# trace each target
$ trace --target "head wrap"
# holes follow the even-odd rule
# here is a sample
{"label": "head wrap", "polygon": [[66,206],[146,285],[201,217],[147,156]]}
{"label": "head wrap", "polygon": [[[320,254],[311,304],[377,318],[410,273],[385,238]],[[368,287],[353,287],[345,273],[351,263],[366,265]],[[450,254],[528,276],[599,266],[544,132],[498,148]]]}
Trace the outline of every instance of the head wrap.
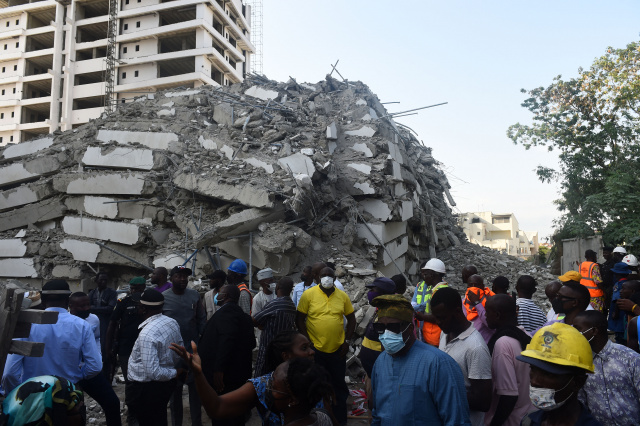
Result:
{"label": "head wrap", "polygon": [[258,281],[265,280],[263,279],[273,278],[273,270],[270,268],[266,268],[257,272],[257,277]]}
{"label": "head wrap", "polygon": [[410,302],[401,295],[392,295],[384,295],[374,298],[370,305],[378,308],[378,318],[385,317],[393,318],[407,322],[412,322],[414,315],[414,311]]}
{"label": "head wrap", "polygon": [[46,295],[70,295],[71,293],[69,285],[65,280],[60,279],[54,280],[49,281],[43,286],[41,294]]}

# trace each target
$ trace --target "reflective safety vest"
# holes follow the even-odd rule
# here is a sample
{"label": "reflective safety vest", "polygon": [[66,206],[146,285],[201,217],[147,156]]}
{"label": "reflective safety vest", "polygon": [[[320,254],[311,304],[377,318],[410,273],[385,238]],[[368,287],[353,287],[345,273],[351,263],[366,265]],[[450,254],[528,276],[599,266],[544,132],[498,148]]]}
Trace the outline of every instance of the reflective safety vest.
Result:
{"label": "reflective safety vest", "polygon": [[[441,282],[431,287],[427,287],[425,292],[422,291],[427,284],[423,281],[419,285],[417,291],[419,291],[417,298],[417,303],[421,305],[423,301],[425,305],[425,314],[431,314],[430,302],[435,292],[442,288],[448,287],[447,282]],[[437,347],[439,345],[441,330],[436,324],[425,321],[423,321],[422,332],[424,342]]]}
{"label": "reflective safety vest", "polygon": [[238,284],[237,287],[241,292],[244,291],[245,291],[249,294],[250,298],[250,305],[252,308],[253,296],[252,294],[245,283],[241,283],[243,284]]}
{"label": "reflective safety vest", "polygon": [[598,287],[593,277],[593,270],[597,263],[586,261],[581,263],[579,272],[582,277],[580,284],[584,285],[589,291],[591,298],[604,296],[604,291]]}
{"label": "reflective safety vest", "polygon": [[468,298],[468,293],[472,292],[480,297],[479,303],[481,303],[483,307],[485,306],[487,297],[495,296],[495,293],[486,287],[482,289],[475,287],[469,287],[465,293],[463,303],[467,311],[467,320],[472,321],[478,317],[477,309],[471,303]]}

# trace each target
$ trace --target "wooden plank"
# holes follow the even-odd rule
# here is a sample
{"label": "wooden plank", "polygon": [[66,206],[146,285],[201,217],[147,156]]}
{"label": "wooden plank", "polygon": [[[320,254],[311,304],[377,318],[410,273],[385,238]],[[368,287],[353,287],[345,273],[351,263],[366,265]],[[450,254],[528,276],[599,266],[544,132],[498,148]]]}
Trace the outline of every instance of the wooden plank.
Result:
{"label": "wooden plank", "polygon": [[12,340],[14,331],[18,318],[24,293],[16,291],[16,289],[8,289],[3,286],[0,290],[0,374],[4,372],[4,367],[6,362],[6,358],[12,346]]}
{"label": "wooden plank", "polygon": [[48,311],[32,309],[24,309],[19,312],[18,321],[20,323],[45,324],[53,324],[57,323],[59,313],[56,311]]}
{"label": "wooden plank", "polygon": [[42,357],[44,353],[45,344],[40,342],[32,342],[28,341],[12,340],[10,348],[9,353],[14,354],[22,355],[30,357]]}

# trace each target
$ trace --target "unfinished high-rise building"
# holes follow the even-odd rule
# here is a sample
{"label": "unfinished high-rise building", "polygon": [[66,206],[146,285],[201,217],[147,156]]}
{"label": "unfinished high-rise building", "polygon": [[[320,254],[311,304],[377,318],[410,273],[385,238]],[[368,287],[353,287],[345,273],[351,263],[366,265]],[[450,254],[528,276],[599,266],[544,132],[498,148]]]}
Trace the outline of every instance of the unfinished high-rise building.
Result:
{"label": "unfinished high-rise building", "polygon": [[[0,0],[0,145],[28,140],[54,131],[71,129],[99,116],[105,109],[147,93],[178,86],[227,85],[242,81],[250,67],[250,58],[255,50],[250,40],[250,7],[239,0]],[[116,37],[107,37],[110,25]]]}

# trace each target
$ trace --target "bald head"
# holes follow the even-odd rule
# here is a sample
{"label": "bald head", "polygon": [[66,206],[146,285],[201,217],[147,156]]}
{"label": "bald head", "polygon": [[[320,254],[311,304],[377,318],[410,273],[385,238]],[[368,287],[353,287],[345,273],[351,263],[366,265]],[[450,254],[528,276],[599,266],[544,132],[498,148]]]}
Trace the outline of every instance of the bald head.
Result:
{"label": "bald head", "polygon": [[494,329],[509,325],[517,325],[517,309],[515,299],[506,294],[499,294],[488,298],[485,306],[486,312],[487,325],[491,328]]}
{"label": "bald head", "polygon": [[562,284],[559,280],[555,280],[548,283],[545,287],[545,293],[550,303],[551,302],[556,298],[558,292],[562,286]]}
{"label": "bald head", "polygon": [[468,287],[476,287],[482,289],[484,289],[484,281],[482,277],[479,275],[475,274],[473,275],[472,275],[468,278],[467,283]]}
{"label": "bald head", "polygon": [[467,265],[463,267],[462,272],[462,281],[465,285],[466,284],[468,283],[468,279],[473,275],[478,274],[478,271],[475,265]]}

